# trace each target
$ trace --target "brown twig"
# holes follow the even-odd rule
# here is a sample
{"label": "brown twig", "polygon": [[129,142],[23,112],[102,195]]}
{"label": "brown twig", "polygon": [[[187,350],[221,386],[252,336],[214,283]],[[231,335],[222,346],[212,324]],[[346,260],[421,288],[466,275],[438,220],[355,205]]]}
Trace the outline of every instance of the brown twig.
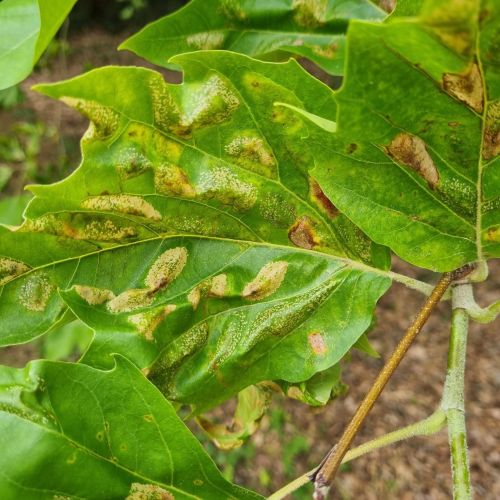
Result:
{"label": "brown twig", "polygon": [[426,323],[432,312],[452,282],[461,279],[473,270],[473,266],[468,265],[453,272],[444,273],[423,306],[375,380],[372,386],[359,406],[351,420],[337,444],[331,449],[320,465],[310,477],[315,486],[314,500],[323,500],[327,497],[330,486],[339,467],[353,440],[368,414],[394,372],[418,334]]}

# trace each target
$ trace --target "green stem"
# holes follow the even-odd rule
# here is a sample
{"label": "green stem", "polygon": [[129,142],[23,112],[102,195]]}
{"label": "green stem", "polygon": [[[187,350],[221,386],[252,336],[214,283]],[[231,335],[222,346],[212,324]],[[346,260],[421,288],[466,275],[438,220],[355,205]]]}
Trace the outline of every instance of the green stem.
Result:
{"label": "green stem", "polygon": [[[427,418],[415,423],[384,435],[367,442],[347,452],[341,463],[348,462],[377,449],[388,446],[397,442],[416,436],[427,436],[438,432],[446,426],[446,413],[442,410],[438,410]],[[281,500],[307,483],[311,481],[310,476],[317,469],[314,469],[289,483],[282,488],[271,495],[267,500]]]}
{"label": "green stem", "polygon": [[468,500],[472,498],[472,489],[470,477],[468,453],[466,438],[466,431],[464,397],[464,380],[468,325],[469,320],[467,310],[461,307],[463,295],[469,295],[471,285],[467,283],[455,285],[452,291],[452,302],[453,306],[448,361],[448,367],[443,398],[441,406],[447,417],[449,442],[450,447],[454,500]]}

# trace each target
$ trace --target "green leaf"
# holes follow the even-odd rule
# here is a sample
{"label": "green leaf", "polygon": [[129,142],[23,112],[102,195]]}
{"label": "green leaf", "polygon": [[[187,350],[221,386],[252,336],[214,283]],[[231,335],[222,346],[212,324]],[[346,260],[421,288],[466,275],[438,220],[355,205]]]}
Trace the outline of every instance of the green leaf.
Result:
{"label": "green leaf", "polygon": [[4,284],[0,312],[0,337],[3,344],[24,342],[44,332],[68,307],[97,333],[82,361],[100,367],[110,366],[112,353],[121,353],[149,371],[151,378],[169,398],[196,405],[199,411],[224,400],[248,386],[264,380],[303,381],[337,363],[370,325],[376,301],[390,285],[387,250],[373,244],[326,199],[309,173],[318,152],[304,147],[300,138],[326,140],[330,135],[290,109],[272,106],[278,100],[331,119],[334,109],[331,90],[306,73],[294,60],[286,64],[261,63],[240,55],[222,52],[198,52],[175,59],[186,69],[184,85],[167,85],[157,72],[138,68],[103,68],[66,82],[38,87],[41,91],[75,106],[94,121],[82,142],[84,162],[71,177],[52,186],[32,187],[36,197],[27,208],[27,222],[17,231],[0,233],[0,254],[4,259]]}
{"label": "green leaf", "polygon": [[342,382],[341,375],[341,368],[339,363],[326,370],[317,373],[307,381],[293,384],[282,381],[277,381],[280,387],[288,397],[299,400],[312,406],[323,406],[332,400],[345,393],[348,387]]}
{"label": "green leaf", "polygon": [[149,25],[123,43],[120,48],[132,51],[157,65],[178,69],[177,65],[170,58],[178,54],[200,50],[224,49],[246,54],[254,57],[281,60],[287,59],[291,54],[308,58],[329,73],[340,76],[343,72],[346,28],[351,18],[381,20],[386,14],[368,0],[356,0],[348,2],[341,0],[300,0],[272,2],[265,0],[192,0],[186,7]]}
{"label": "green leaf", "polygon": [[468,262],[500,256],[500,62],[499,39],[500,4],[495,1],[484,1],[479,22],[479,0],[442,0],[425,2],[421,18],[396,18],[381,25],[358,22],[351,23],[348,35],[349,54],[345,82],[337,97],[338,109],[337,130],[329,144],[323,144],[324,155],[314,173],[324,191],[336,206],[377,242],[389,246],[402,258],[416,265],[441,272],[457,268]]}
{"label": "green leaf", "polygon": [[0,367],[0,464],[3,479],[0,483],[0,496],[5,499],[18,498],[38,500],[60,498],[75,498],[98,499],[125,498],[131,500],[144,498],[159,499],[217,499],[224,498],[239,499],[262,498],[256,494],[230,484],[224,479],[200,444],[180,420],[171,405],[158,391],[132,364],[121,357],[116,357],[114,367],[109,371],[101,371],[84,365],[46,361],[34,361],[24,369]]}
{"label": "green leaf", "polygon": [[42,358],[52,360],[68,360],[78,354],[82,353],[86,350],[92,339],[93,333],[91,329],[81,321],[77,320],[71,321],[52,330],[43,338],[42,351]]}
{"label": "green leaf", "polygon": [[21,224],[23,220],[22,215],[29,201],[33,197],[28,192],[20,195],[12,196],[0,200],[0,224],[3,224],[13,226],[17,226]]}
{"label": "green leaf", "polygon": [[77,0],[3,0],[0,5],[0,90],[10,87],[26,78],[72,8]]}

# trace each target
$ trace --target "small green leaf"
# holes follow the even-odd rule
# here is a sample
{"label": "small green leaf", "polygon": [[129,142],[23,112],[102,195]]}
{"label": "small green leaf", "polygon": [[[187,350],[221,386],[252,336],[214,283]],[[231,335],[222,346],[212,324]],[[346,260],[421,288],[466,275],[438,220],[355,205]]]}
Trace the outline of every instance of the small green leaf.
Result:
{"label": "small green leaf", "polygon": [[318,160],[314,174],[326,194],[340,210],[363,229],[373,240],[390,247],[402,258],[416,265],[441,272],[457,268],[466,263],[500,256],[500,60],[499,41],[500,3],[492,0],[482,2],[481,18],[479,0],[431,0],[424,3],[421,18],[392,18],[383,24],[352,22],[349,31],[349,55],[344,85],[337,95],[338,110],[337,123],[338,131],[328,143],[322,143],[323,158]]}
{"label": "small green leaf", "polygon": [[227,482],[198,442],[180,420],[171,405],[145,377],[132,364],[121,357],[116,357],[114,369],[102,371],[80,364],[44,361],[34,361],[24,369],[0,367],[0,464],[3,479],[0,483],[0,497],[38,500],[60,498],[108,499],[114,498],[209,499],[256,499],[261,497]]}
{"label": "small green leaf", "polygon": [[386,14],[368,0],[356,0],[348,2],[341,0],[297,0],[273,3],[266,0],[193,0],[187,5],[178,11],[150,24],[122,44],[120,48],[130,50],[159,66],[179,68],[170,58],[175,55],[199,50],[225,49],[259,58],[280,60],[287,59],[291,54],[308,58],[329,73],[337,75],[343,74],[346,27],[351,19],[382,20]]}

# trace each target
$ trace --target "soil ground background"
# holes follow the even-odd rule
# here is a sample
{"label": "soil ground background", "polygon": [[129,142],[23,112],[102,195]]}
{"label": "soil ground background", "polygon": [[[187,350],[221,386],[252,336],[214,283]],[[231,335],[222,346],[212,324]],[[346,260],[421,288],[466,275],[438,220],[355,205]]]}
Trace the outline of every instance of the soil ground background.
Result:
{"label": "soil ground background", "polygon": [[[422,302],[422,296],[395,283],[389,293],[379,302],[377,325],[369,336],[372,344],[382,355],[378,360],[356,352],[344,368],[344,379],[350,388],[347,394],[321,409],[311,409],[303,404],[276,396],[267,415],[263,418],[260,429],[243,448],[227,452],[216,450],[205,438],[204,443],[229,478],[240,484],[268,494],[316,465],[340,435],[345,425],[388,355]],[[446,431],[431,437],[417,438],[374,452],[343,467],[337,480],[335,498],[371,500],[396,499],[451,499],[449,457]],[[42,166],[57,157],[62,146],[71,165],[76,166],[78,161],[78,141],[86,127],[86,121],[77,114],[58,103],[30,91],[31,85],[40,82],[57,81],[106,64],[147,64],[127,52],[118,52],[114,50],[127,34],[112,35],[100,30],[90,30],[69,36],[70,53],[65,56],[56,56],[33,74],[22,86],[26,96],[24,104],[11,112],[0,111],[0,135],[7,135],[12,124],[21,118],[54,125],[60,132],[59,142],[42,146]],[[472,325],[470,332],[467,365],[467,412],[472,474],[476,497],[493,500],[500,498],[500,320],[490,325]],[[357,439],[357,444],[427,417],[439,404],[446,366],[449,312],[449,303],[441,303],[387,387]],[[25,346],[6,349],[0,352],[0,362],[20,366],[39,355],[39,342]],[[479,287],[478,300],[485,305],[500,296],[500,260],[490,264],[491,279]],[[412,268],[394,258],[394,269],[433,282],[438,277],[432,273]],[[306,487],[293,496],[299,499],[310,498],[310,488]],[[167,73],[169,81],[180,81],[179,75]],[[218,412],[219,417],[230,409],[228,405]]]}

